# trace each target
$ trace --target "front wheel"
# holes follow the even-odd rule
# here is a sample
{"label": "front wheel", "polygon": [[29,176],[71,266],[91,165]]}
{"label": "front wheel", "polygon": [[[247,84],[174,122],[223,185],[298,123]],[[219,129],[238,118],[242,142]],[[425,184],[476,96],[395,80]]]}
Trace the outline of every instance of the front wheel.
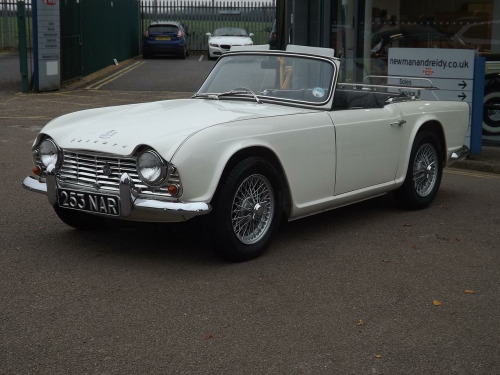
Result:
{"label": "front wheel", "polygon": [[260,157],[250,157],[239,162],[222,180],[213,205],[214,211],[212,215],[210,228],[215,251],[227,259],[234,261],[243,261],[258,257],[267,249],[279,225],[282,209],[282,192],[280,174],[272,164]]}
{"label": "front wheel", "polygon": [[436,135],[430,132],[420,132],[416,137],[411,151],[407,174],[404,183],[399,189],[395,191],[395,196],[399,205],[408,209],[421,209],[427,207],[434,199],[439,189],[442,176],[443,163],[441,147]]}

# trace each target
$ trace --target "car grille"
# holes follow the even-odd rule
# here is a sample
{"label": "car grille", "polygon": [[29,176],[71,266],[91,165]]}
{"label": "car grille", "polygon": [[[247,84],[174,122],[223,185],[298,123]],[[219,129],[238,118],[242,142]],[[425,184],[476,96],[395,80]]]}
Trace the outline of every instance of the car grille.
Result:
{"label": "car grille", "polygon": [[63,151],[63,163],[57,174],[57,178],[62,183],[90,187],[101,190],[119,191],[119,184],[122,173],[128,173],[136,188],[140,193],[149,194],[169,195],[166,188],[152,188],[144,184],[139,177],[136,168],[136,159],[124,157],[107,156],[87,154]]}
{"label": "car grille", "polygon": [[222,45],[221,43],[220,47],[226,49],[226,50],[230,50],[231,49],[231,45]]}

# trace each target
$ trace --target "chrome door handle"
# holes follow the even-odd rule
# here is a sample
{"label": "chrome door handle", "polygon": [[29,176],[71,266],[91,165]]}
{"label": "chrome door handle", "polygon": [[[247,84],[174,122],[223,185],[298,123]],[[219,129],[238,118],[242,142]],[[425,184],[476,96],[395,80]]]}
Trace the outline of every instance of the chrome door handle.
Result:
{"label": "chrome door handle", "polygon": [[404,120],[399,120],[390,124],[392,126],[401,126],[407,122]]}

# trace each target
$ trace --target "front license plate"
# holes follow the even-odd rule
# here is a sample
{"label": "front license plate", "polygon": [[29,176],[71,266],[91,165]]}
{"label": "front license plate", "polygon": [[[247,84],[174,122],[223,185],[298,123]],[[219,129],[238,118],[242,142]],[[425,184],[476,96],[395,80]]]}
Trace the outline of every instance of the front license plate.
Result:
{"label": "front license plate", "polygon": [[119,198],[115,196],[98,194],[94,194],[74,191],[63,189],[58,189],[58,202],[60,207],[84,211],[116,216],[119,216]]}
{"label": "front license plate", "polygon": [[163,36],[160,36],[156,37],[156,40],[170,41],[170,37]]}

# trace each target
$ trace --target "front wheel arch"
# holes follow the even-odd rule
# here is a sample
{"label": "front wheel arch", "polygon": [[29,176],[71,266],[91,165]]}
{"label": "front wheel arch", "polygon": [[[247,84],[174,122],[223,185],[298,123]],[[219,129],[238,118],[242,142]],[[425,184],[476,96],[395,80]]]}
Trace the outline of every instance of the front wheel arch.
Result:
{"label": "front wheel arch", "polygon": [[291,210],[291,193],[284,169],[277,155],[271,150],[265,147],[257,146],[253,147],[248,147],[240,150],[233,154],[228,160],[219,179],[219,182],[212,199],[214,201],[220,189],[220,184],[231,170],[240,162],[246,158],[255,156],[260,157],[270,162],[276,169],[279,173],[279,177],[281,182],[283,197],[283,210],[286,216],[289,217]]}

